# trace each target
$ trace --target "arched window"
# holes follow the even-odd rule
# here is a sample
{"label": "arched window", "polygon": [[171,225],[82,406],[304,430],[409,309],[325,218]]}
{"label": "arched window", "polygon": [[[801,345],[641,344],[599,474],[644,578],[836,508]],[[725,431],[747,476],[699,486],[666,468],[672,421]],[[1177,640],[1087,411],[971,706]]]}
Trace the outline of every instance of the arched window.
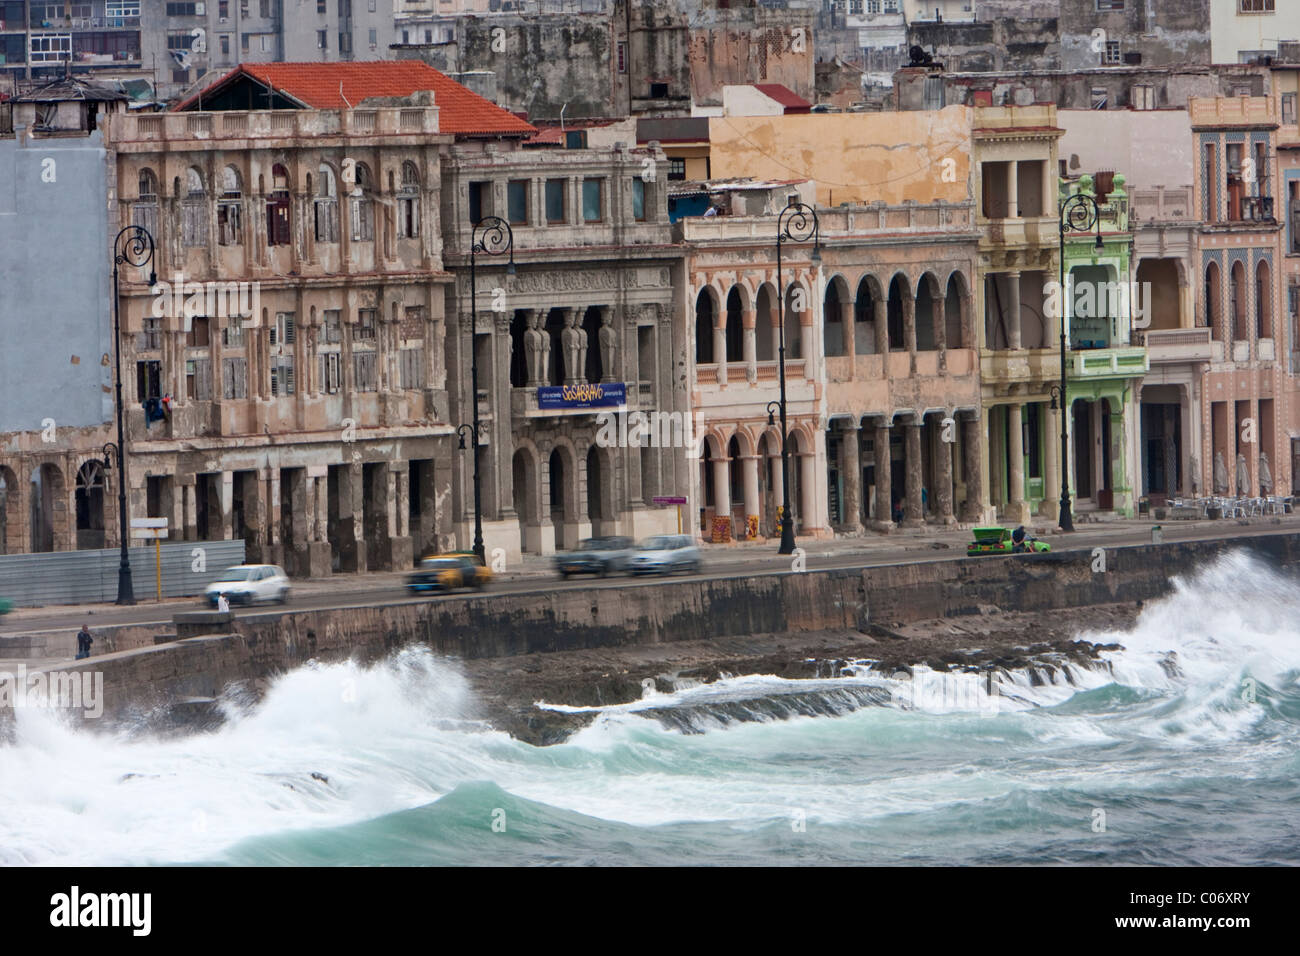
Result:
{"label": "arched window", "polygon": [[221,191],[217,201],[218,241],[220,245],[242,245],[242,185],[238,170],[233,166],[226,166],[222,173]]}
{"label": "arched window", "polygon": [[407,161],[402,163],[401,176],[401,186],[397,197],[398,211],[398,238],[419,238],[419,174],[414,162]]}
{"label": "arched window", "polygon": [[275,164],[272,169],[272,190],[267,198],[268,246],[287,245],[291,244],[291,221],[289,177],[286,167],[280,164]]}
{"label": "arched window", "polygon": [[149,168],[144,168],[139,171],[138,184],[138,197],[132,205],[132,224],[145,228],[158,240],[158,181],[156,176]]}
{"label": "arched window", "polygon": [[201,173],[194,167],[190,167],[186,172],[185,192],[182,202],[182,244],[186,247],[201,247],[207,245],[207,196]]}
{"label": "arched window", "polygon": [[1234,341],[1245,341],[1249,339],[1246,278],[1245,269],[1241,261],[1233,263],[1230,275],[1230,299]]}
{"label": "arched window", "polygon": [[1256,322],[1256,332],[1257,338],[1271,339],[1273,336],[1272,307],[1272,286],[1269,265],[1266,261],[1260,261],[1257,268],[1255,288]]}
{"label": "arched window", "polygon": [[372,197],[373,189],[373,179],[367,166],[363,163],[356,163],[356,187],[352,195],[350,208],[351,234],[352,241],[374,241],[374,214]]}
{"label": "arched window", "polygon": [[314,200],[314,222],[315,240],[319,243],[338,243],[338,209],[337,186],[335,175],[331,167],[325,164],[320,165]]}
{"label": "arched window", "polygon": [[1204,324],[1211,329],[1212,338],[1216,340],[1224,340],[1224,335],[1221,326],[1221,315],[1219,271],[1218,265],[1214,262],[1210,262],[1206,267],[1204,287]]}

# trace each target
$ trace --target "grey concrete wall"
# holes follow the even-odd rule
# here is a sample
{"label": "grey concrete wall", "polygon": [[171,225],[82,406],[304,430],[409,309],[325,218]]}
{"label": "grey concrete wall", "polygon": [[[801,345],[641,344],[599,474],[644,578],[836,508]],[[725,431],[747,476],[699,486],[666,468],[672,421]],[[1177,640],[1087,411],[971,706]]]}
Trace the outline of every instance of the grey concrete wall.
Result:
{"label": "grey concrete wall", "polygon": [[[235,681],[256,685],[309,660],[378,659],[400,646],[421,641],[442,654],[471,659],[590,648],[700,640],[750,634],[819,631],[867,631],[925,619],[980,613],[981,606],[1023,610],[1047,610],[1154,599],[1169,591],[1171,577],[1194,570],[1238,544],[1222,540],[1107,549],[1107,572],[1092,573],[1093,554],[1083,551],[1010,559],[992,558],[709,580],[672,581],[631,588],[486,596],[395,605],[283,613],[237,614],[234,635],[215,635],[156,645],[151,642],[170,628],[103,629],[95,650],[110,650],[82,665],[105,672],[106,713],[120,715],[149,711],[192,696],[214,697]],[[1245,544],[1271,565],[1293,572],[1300,555],[1300,534],[1257,536]]]}
{"label": "grey concrete wall", "polygon": [[0,343],[0,433],[41,430],[43,420],[52,419],[58,428],[88,427],[108,422],[112,415],[112,396],[110,288],[111,255],[107,221],[106,152],[98,132],[86,137],[25,140],[21,133],[16,139],[0,139]]}

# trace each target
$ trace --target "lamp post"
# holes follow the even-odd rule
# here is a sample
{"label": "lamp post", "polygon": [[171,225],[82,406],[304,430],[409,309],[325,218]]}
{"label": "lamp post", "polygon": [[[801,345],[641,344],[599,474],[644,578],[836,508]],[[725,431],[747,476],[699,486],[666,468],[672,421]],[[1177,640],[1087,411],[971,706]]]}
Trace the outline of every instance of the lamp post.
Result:
{"label": "lamp post", "polygon": [[480,423],[478,397],[476,257],[480,253],[494,256],[506,254],[510,256],[506,270],[507,275],[515,275],[515,264],[513,258],[513,235],[509,223],[496,215],[482,219],[472,227],[470,255],[471,275],[471,390],[472,424],[459,426],[460,448],[465,449],[465,431],[470,429],[473,439],[473,478],[475,521],[475,534],[473,550],[480,560],[485,562],[485,549],[482,535],[480,457],[479,452]]}
{"label": "lamp post", "polygon": [[[141,268],[153,261],[155,249],[154,239],[146,228],[136,225],[124,227],[115,237],[113,278],[117,444],[107,443],[103,449],[107,466],[110,447],[115,449],[118,463],[120,552],[117,605],[131,606],[135,604],[128,549],[129,534],[126,491],[128,482],[122,389],[121,340],[119,266],[124,265]],[[152,288],[156,283],[156,272],[151,268],[148,285]]]}
{"label": "lamp post", "polygon": [[[795,549],[794,528],[789,489],[788,423],[785,364],[784,306],[786,294],[782,272],[782,247],[785,242],[805,242],[811,239],[814,244],[811,260],[814,265],[820,264],[820,243],[818,218],[814,209],[792,197],[778,217],[777,246],[779,351],[779,372],[780,392],[779,407],[781,426],[782,487],[783,499],[780,554],[791,554]],[[769,425],[773,419],[772,408],[769,402]]]}
{"label": "lamp post", "polygon": [[1096,249],[1103,249],[1100,218],[1100,208],[1095,198],[1083,193],[1074,193],[1062,203],[1059,213],[1059,242],[1058,257],[1060,302],[1060,384],[1051,388],[1053,410],[1061,408],[1061,489],[1059,507],[1059,526],[1064,531],[1073,531],[1068,476],[1069,469],[1068,428],[1069,405],[1067,393],[1067,322],[1070,294],[1065,282],[1065,240],[1068,233],[1076,231],[1083,232],[1096,227]]}

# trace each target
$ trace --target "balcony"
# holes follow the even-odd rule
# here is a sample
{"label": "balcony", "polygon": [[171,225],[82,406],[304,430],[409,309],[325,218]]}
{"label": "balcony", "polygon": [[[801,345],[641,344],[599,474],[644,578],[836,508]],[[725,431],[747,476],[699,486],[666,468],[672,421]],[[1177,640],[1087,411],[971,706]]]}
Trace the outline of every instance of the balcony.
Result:
{"label": "balcony", "polygon": [[1233,127],[1260,127],[1277,125],[1277,118],[1273,108],[1273,100],[1269,97],[1232,96],[1228,97],[1189,97],[1188,108],[1193,129],[1204,128],[1221,129]]}
{"label": "balcony", "polygon": [[1146,347],[1138,346],[1123,346],[1111,348],[1095,349],[1073,352],[1070,357],[1069,377],[1081,379],[1086,378],[1100,378],[1133,377],[1142,375],[1149,371],[1149,360]]}
{"label": "balcony", "polygon": [[146,114],[118,114],[110,119],[110,137],[116,143],[239,139],[315,138],[331,135],[415,135],[439,132],[439,107],[382,108],[371,110],[186,112]]}
{"label": "balcony", "polygon": [[1252,197],[1244,197],[1241,201],[1241,221],[1268,223],[1274,223],[1274,197],[1260,196]]}
{"label": "balcony", "polygon": [[1154,365],[1188,362],[1208,362],[1212,361],[1211,330],[1207,327],[1184,329],[1150,330],[1134,332],[1134,344],[1146,346],[1150,363]]}
{"label": "balcony", "polygon": [[1172,187],[1158,186],[1153,188],[1133,190],[1131,198],[1131,212],[1133,220],[1140,223],[1157,222],[1186,222],[1194,219],[1192,187],[1188,186]]}
{"label": "balcony", "polygon": [[1022,349],[1018,350],[984,350],[980,352],[980,374],[982,383],[989,386],[1007,385],[1022,383],[1042,383],[1060,379],[1060,355],[1056,349]]}

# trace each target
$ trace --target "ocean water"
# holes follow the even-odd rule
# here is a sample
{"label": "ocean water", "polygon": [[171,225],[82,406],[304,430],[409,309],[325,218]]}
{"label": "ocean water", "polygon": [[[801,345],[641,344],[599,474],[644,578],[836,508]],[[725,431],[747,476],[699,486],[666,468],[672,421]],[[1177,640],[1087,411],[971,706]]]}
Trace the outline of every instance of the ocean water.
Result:
{"label": "ocean water", "polygon": [[1079,636],[1125,645],[1094,669],[1052,668],[980,679],[928,674],[884,675],[851,665],[843,678],[801,683],[752,674],[606,709],[566,743],[538,749],[466,718],[474,700],[454,666],[420,649],[404,650],[376,667],[308,666],[286,675],[255,705],[230,704],[229,720],[216,731],[179,737],[73,731],[43,710],[18,711],[15,740],[0,748],[0,864],[499,865],[578,864],[1300,864],[1300,591],[1255,560],[1236,553],[1182,581],[1169,599],[1149,605],[1132,631]]}

